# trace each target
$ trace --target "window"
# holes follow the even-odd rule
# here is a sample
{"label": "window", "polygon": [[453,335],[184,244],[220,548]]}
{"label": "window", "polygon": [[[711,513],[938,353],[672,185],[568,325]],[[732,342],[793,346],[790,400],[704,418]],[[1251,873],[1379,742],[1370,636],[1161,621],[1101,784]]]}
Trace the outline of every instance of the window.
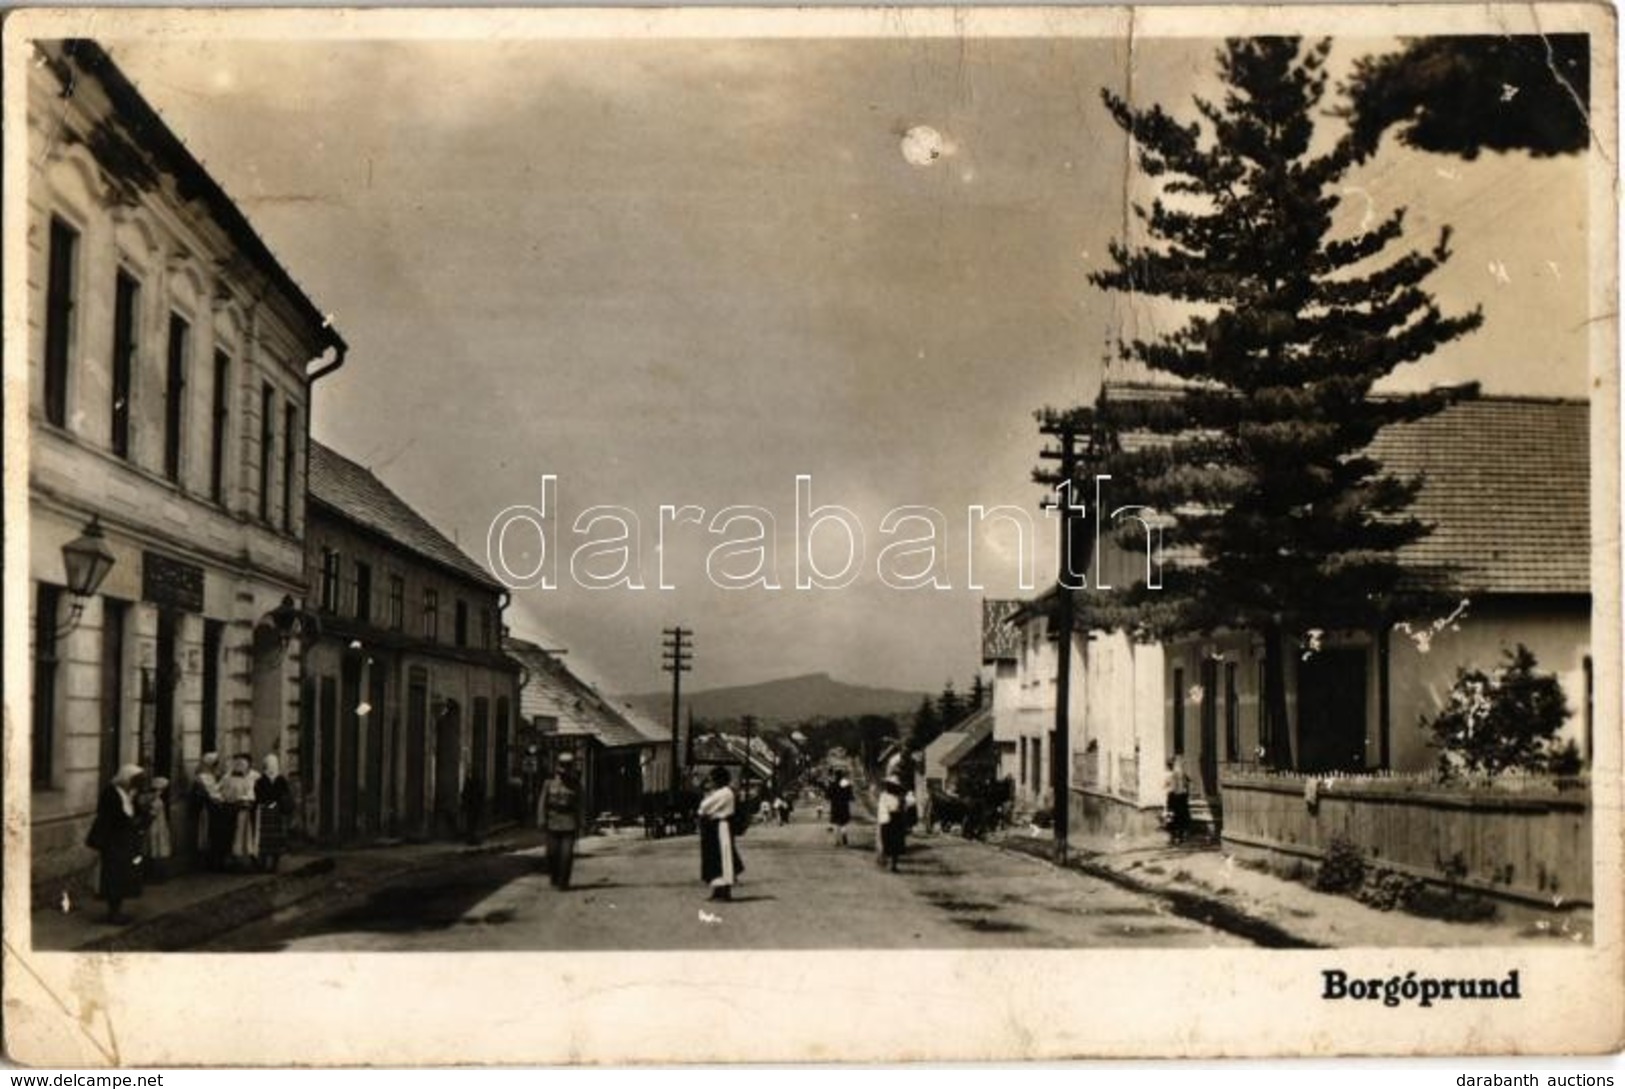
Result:
{"label": "window", "polygon": [[388,627],[392,630],[399,631],[404,629],[404,614],[405,580],[401,575],[390,575],[389,582]]}
{"label": "window", "polygon": [[297,448],[295,437],[298,427],[298,408],[290,404],[285,407],[284,418],[284,435],[282,456],[283,460],[281,505],[282,509],[282,523],[285,530],[291,532],[293,528],[293,503],[295,468],[295,459]]}
{"label": "window", "polygon": [[230,357],[221,350],[214,353],[214,373],[212,419],[210,497],[217,502],[224,502],[225,459],[230,415],[231,391],[230,387],[231,367]]}
{"label": "window", "polygon": [[75,290],[78,232],[56,216],[51,218],[49,235],[44,356],[44,395],[46,420],[58,426],[66,425],[69,375],[76,306]]}
{"label": "window", "polygon": [[370,624],[372,612],[371,594],[372,586],[370,565],[356,560],[354,567],[354,614],[357,620]]}
{"label": "window", "polygon": [[171,481],[180,482],[184,418],[184,400],[190,326],[180,315],[171,313],[170,317],[167,351],[167,375],[166,386],[164,474]]}
{"label": "window", "polygon": [[37,587],[35,623],[33,709],[31,744],[33,786],[42,789],[51,788],[54,775],[54,756],[56,725],[58,647],[57,628],[62,588],[40,582]]}
{"label": "window", "polygon": [[341,557],[336,550],[324,546],[321,551],[322,559],[322,568],[320,592],[320,606],[323,611],[337,614],[339,604],[339,588]]}
{"label": "window", "polygon": [[136,366],[139,301],[139,284],[129,273],[120,268],[116,277],[114,314],[111,403],[111,449],[118,457],[130,457],[130,436],[132,381]]}
{"label": "window", "polygon": [[482,649],[492,649],[494,628],[492,610],[488,607],[482,607],[480,614],[480,645]]}
{"label": "window", "polygon": [[425,588],[423,598],[423,635],[431,641],[438,640],[438,594],[436,590],[431,588]]}
{"label": "window", "polygon": [[270,496],[275,437],[274,424],[275,392],[270,383],[263,383],[261,392],[260,447],[258,513],[261,521],[270,522]]}
{"label": "window", "polygon": [[1226,692],[1225,717],[1226,759],[1233,763],[1239,759],[1240,741],[1240,723],[1238,681],[1238,665],[1232,661],[1225,664],[1225,688]]}
{"label": "window", "polygon": [[455,603],[454,618],[454,638],[456,647],[466,647],[468,643],[468,627],[469,613],[467,603],[459,598]]}
{"label": "window", "polygon": [[1175,668],[1173,675],[1173,751],[1175,755],[1182,755],[1186,752],[1185,737],[1185,674],[1183,668]]}

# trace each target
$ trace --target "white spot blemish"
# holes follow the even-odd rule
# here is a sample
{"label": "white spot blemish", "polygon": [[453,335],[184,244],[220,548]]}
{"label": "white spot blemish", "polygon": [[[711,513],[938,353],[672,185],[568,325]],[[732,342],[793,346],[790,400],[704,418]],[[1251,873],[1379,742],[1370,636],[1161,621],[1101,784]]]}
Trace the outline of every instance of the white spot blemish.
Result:
{"label": "white spot blemish", "polygon": [[1561,273],[1558,265],[1555,261],[1547,260],[1545,264],[1555,278],[1561,280]]}
{"label": "white spot blemish", "polygon": [[1518,94],[1519,88],[1513,85],[1503,83],[1500,97],[1500,101],[1504,103],[1509,102]]}
{"label": "white spot blemish", "polygon": [[1494,279],[1499,283],[1503,285],[1508,285],[1512,282],[1510,276],[1504,262],[1495,259],[1488,264],[1488,270]]}
{"label": "white spot blemish", "polygon": [[1459,172],[1452,168],[1435,168],[1436,175],[1442,179],[1454,181],[1460,178]]}
{"label": "white spot blemish", "polygon": [[903,136],[900,144],[901,152],[905,160],[912,165],[920,167],[928,166],[940,159],[946,152],[944,141],[941,134],[934,128],[924,125],[917,125],[908,129]]}

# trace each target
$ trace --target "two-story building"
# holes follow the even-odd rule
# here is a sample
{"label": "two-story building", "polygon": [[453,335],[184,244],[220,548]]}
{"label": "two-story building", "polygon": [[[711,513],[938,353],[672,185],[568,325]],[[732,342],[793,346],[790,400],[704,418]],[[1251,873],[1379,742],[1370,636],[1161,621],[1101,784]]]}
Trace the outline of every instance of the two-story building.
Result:
{"label": "two-story building", "polygon": [[[121,764],[135,762],[169,781],[178,800],[204,751],[286,754],[296,746],[299,660],[272,619],[281,602],[304,594],[305,454],[313,382],[342,364],[347,345],[261,240],[238,208],[95,42],[37,42],[37,63],[16,70],[27,83],[27,232],[20,252],[27,265],[27,324],[5,350],[8,391],[26,372],[29,602],[31,622],[31,833],[34,887],[43,894],[85,872],[93,859],[83,843],[101,787]],[[97,585],[78,585],[67,555],[87,543],[96,551]],[[186,806],[172,805],[176,846],[184,856],[191,842]]]}
{"label": "two-story building", "polygon": [[502,652],[502,614],[508,598],[504,587],[366,468],[313,440],[310,444],[308,527],[309,606],[320,632],[307,644],[301,702],[301,764],[306,770],[302,811],[306,829],[320,841],[339,842],[388,836],[418,838],[453,835],[460,826],[463,792],[471,774],[477,779],[487,815],[508,812],[506,794],[512,774],[520,666]]}

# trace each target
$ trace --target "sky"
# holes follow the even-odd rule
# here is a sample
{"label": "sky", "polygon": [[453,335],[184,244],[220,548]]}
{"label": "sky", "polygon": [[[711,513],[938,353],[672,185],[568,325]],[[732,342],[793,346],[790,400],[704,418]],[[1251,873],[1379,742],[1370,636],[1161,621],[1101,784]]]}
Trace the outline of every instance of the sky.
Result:
{"label": "sky", "polygon": [[[695,688],[820,672],[854,683],[934,690],[952,678],[963,689],[979,664],[980,598],[1022,594],[1008,526],[968,533],[967,509],[1013,504],[1036,516],[1035,577],[1053,568],[1052,528],[1037,511],[1035,409],[1092,398],[1110,336],[1148,334],[1172,316],[1098,292],[1085,279],[1127,229],[1124,194],[1147,192],[1098,96],[1104,86],[1192,117],[1190,94],[1212,90],[1214,41],[1136,40],[1091,38],[987,39],[901,35],[889,39],[491,41],[109,40],[112,57],[241,207],[277,256],[352,345],[345,367],[315,387],[314,436],[367,466],[484,564],[492,518],[514,504],[540,505],[544,474],[556,478],[549,549],[561,560],[557,588],[519,591],[507,619],[517,632],[569,650],[571,665],[613,692],[659,689],[661,628],[680,623],[696,631]],[[1349,181],[1340,220],[1350,229],[1406,203],[1411,246],[1431,246],[1441,224],[1453,226],[1455,258],[1430,284],[1448,312],[1483,305],[1485,328],[1397,378],[1407,387],[1476,378],[1491,392],[1584,397],[1588,386],[1585,160],[1488,155],[1473,163],[1410,152],[1392,144]],[[766,510],[777,588],[719,589],[707,575],[707,551],[752,525],[735,522],[721,535],[674,523],[657,553],[662,505]],[[797,475],[810,476],[810,504],[846,506],[865,535],[863,573],[845,588],[796,590]],[[589,589],[569,573],[570,553],[593,535],[570,532],[582,510],[619,506],[637,517],[643,589]],[[943,589],[893,589],[876,572],[880,549],[923,525],[882,533],[885,512],[908,505],[944,514]],[[845,534],[828,524],[813,533],[810,553],[831,574],[848,552]],[[521,525],[505,539],[516,571],[539,557],[535,532]],[[1333,69],[1392,42],[1339,41]],[[981,589],[972,589],[965,565],[973,542]],[[583,557],[589,575],[616,564]],[[893,552],[894,572],[920,567]],[[746,573],[749,555],[719,569]]]}

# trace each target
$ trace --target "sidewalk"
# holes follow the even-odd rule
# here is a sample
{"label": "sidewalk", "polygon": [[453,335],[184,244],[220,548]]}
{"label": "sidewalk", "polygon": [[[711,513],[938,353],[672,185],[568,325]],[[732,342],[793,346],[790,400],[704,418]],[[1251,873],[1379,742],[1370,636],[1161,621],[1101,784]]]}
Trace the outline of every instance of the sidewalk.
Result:
{"label": "sidewalk", "polygon": [[[1319,892],[1305,884],[1250,867],[1221,848],[1210,846],[1173,847],[1161,836],[1135,839],[1073,839],[1069,868],[1166,900],[1177,914],[1202,921],[1270,947],[1301,948],[1481,946],[1590,941],[1594,933],[1591,912],[1582,910],[1544,912],[1534,907],[1503,905],[1495,920],[1482,923],[1454,922],[1411,915],[1401,910],[1381,911],[1347,896]],[[994,840],[1000,847],[1043,858],[1050,858],[1051,838],[1014,830]]]}
{"label": "sidewalk", "polygon": [[317,852],[307,851],[285,856],[277,873],[188,873],[146,886],[141,897],[125,905],[132,922],[121,927],[104,924],[105,905],[97,900],[69,901],[67,908],[38,908],[31,913],[32,948],[37,951],[177,951],[191,948],[220,935],[318,895],[348,895],[376,883],[466,857],[521,847],[534,835],[516,828],[494,833],[477,847],[452,842],[400,843]]}

